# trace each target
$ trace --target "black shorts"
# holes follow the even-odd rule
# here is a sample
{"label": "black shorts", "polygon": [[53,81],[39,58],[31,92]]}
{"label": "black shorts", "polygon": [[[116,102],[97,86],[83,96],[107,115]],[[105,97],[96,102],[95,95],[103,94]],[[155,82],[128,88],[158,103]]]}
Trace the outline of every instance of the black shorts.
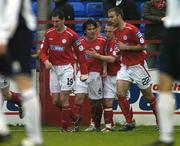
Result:
{"label": "black shorts", "polygon": [[173,28],[167,28],[164,33],[160,49],[160,72],[166,73],[172,77],[173,79],[178,80],[180,79],[180,27],[175,27]]}
{"label": "black shorts", "polygon": [[8,46],[8,52],[6,56],[1,56],[0,59],[0,72],[6,76],[20,74],[26,74],[30,75],[31,73],[31,57],[32,39],[32,31],[31,31],[26,27],[18,27],[15,33],[11,39],[10,40]]}

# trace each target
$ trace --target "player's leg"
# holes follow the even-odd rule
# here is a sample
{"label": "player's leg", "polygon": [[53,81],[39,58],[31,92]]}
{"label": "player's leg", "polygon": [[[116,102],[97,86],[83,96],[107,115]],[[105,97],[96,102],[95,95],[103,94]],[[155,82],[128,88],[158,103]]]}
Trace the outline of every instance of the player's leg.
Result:
{"label": "player's leg", "polygon": [[132,80],[129,76],[128,72],[127,71],[127,67],[124,65],[123,64],[121,68],[119,72],[118,70],[117,77],[116,88],[117,92],[118,102],[122,112],[125,117],[126,121],[126,123],[120,130],[124,131],[133,130],[135,127],[135,122],[133,118],[133,113],[132,108],[128,100],[128,96],[127,95],[129,94],[127,94],[131,84]]}
{"label": "player's leg", "polygon": [[35,145],[42,144],[43,140],[42,141],[41,129],[41,125],[40,112],[41,114],[39,98],[33,85],[32,79],[27,75],[19,75],[13,78],[15,80],[20,92],[21,92],[23,109],[24,109],[25,113],[25,118],[24,118],[26,126],[27,134],[27,139],[26,139],[22,141],[22,145],[26,145],[26,143],[31,143]]}
{"label": "player's leg", "polygon": [[8,141],[10,138],[9,129],[6,123],[4,115],[2,112],[3,98],[0,90],[0,143],[3,142]]}
{"label": "player's leg", "polygon": [[88,77],[93,79],[89,82],[88,86],[89,84],[88,88],[89,87],[88,89],[89,97],[91,100],[91,112],[92,118],[95,124],[96,131],[100,131],[100,127],[102,115],[103,107],[102,105],[103,91],[102,79],[99,73],[93,72],[92,72],[88,75],[90,76]]}
{"label": "player's leg", "polygon": [[32,37],[32,32],[29,30],[25,28],[26,29],[18,29],[15,33],[13,38],[9,41],[9,45],[8,48],[11,61],[11,65],[13,74],[13,79],[14,79],[21,94],[22,98],[22,103],[25,114],[25,118],[24,119],[26,127],[27,137],[28,138],[22,141],[22,145],[25,146],[29,143],[30,143],[34,146],[35,145],[39,145],[43,143],[43,141],[41,133],[41,128],[40,107],[39,96],[37,95],[35,87],[33,86],[33,82],[31,76],[31,58],[30,53],[31,55]]}
{"label": "player's leg", "polygon": [[133,118],[133,113],[132,108],[128,100],[127,95],[129,89],[131,84],[129,81],[121,80],[117,80],[117,92],[118,102],[122,112],[125,117],[126,121],[126,124],[119,130],[122,131],[126,131],[133,130],[135,127],[135,120]]}
{"label": "player's leg", "polygon": [[114,124],[113,119],[113,112],[112,107],[114,99],[115,98],[104,98],[104,105],[103,103],[104,114],[105,128],[101,131],[107,132],[112,131],[112,128]]}
{"label": "player's leg", "polygon": [[[172,84],[174,80],[174,79],[178,79],[180,72],[179,68],[180,64],[180,50],[179,52],[180,45],[179,41],[180,37],[180,28],[170,28],[165,30],[165,34],[163,35],[163,39],[161,44],[160,53],[160,78],[159,76],[160,90],[158,103],[157,110],[158,108],[158,113],[160,129],[160,139],[154,143],[148,146],[173,146],[174,139],[173,138],[173,114],[175,107],[174,95],[171,90],[172,90]],[[173,47],[173,52],[172,50]]]}
{"label": "player's leg", "polygon": [[75,88],[75,100],[74,104],[72,108],[72,113],[74,121],[74,131],[77,132],[79,131],[79,126],[81,118],[82,118],[80,114],[81,108],[84,102],[85,97],[86,98],[88,92],[87,88],[88,90],[88,86],[86,82],[82,82],[80,79],[80,73],[79,71],[76,77],[75,84],[74,90]]}
{"label": "player's leg", "polygon": [[6,79],[3,81],[8,83],[7,84],[6,86],[3,86],[2,90],[1,88],[2,92],[2,96],[4,97],[4,101],[5,100],[12,102],[16,104],[19,112],[19,117],[22,119],[24,116],[24,114],[21,103],[21,99],[20,94],[19,94],[15,92],[10,91],[9,88],[9,81]]}
{"label": "player's leg", "polygon": [[143,95],[148,101],[150,103],[151,109],[152,109],[154,114],[156,118],[156,124],[159,125],[158,122],[157,112],[156,108],[157,102],[157,98],[153,95],[152,90],[150,85],[149,87],[145,89],[141,89],[141,91]]}
{"label": "player's leg", "polygon": [[116,93],[116,76],[107,76],[104,81],[104,91],[103,89],[104,95],[103,105],[104,113],[105,128],[101,130],[104,131],[112,131],[112,127],[114,126],[113,117],[113,112],[112,107],[114,99],[117,98]]}
{"label": "player's leg", "polygon": [[61,89],[60,100],[62,105],[62,109],[61,118],[62,129],[68,131],[68,129],[72,127],[72,121],[73,123],[71,116],[72,118],[72,109],[69,102],[69,96],[72,91],[74,84],[74,70],[72,66],[73,65],[66,65],[62,66],[59,66],[58,69],[58,75],[60,75],[60,79],[59,82]]}

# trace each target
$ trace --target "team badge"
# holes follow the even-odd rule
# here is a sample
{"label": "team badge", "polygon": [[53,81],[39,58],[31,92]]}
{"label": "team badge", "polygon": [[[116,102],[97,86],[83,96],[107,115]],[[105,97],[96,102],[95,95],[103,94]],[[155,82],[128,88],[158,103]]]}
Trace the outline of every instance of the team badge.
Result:
{"label": "team badge", "polygon": [[144,38],[140,38],[140,43],[143,44],[144,44]]}
{"label": "team badge", "polygon": [[127,40],[128,37],[125,35],[123,36],[123,40]]}
{"label": "team badge", "polygon": [[95,46],[96,51],[97,50],[100,50],[100,46]]}
{"label": "team badge", "polygon": [[63,39],[62,42],[64,44],[68,41],[65,39]]}
{"label": "team badge", "polygon": [[117,51],[113,51],[112,55],[113,54],[115,57],[117,55],[116,52]]}

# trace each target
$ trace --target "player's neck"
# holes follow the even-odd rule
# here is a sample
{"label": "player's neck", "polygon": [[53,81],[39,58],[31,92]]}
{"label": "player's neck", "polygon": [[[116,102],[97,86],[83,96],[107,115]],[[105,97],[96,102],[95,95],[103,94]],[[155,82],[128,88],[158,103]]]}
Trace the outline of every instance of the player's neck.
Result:
{"label": "player's neck", "polygon": [[89,37],[85,36],[86,40],[91,41],[95,40],[97,37],[96,36],[94,37]]}
{"label": "player's neck", "polygon": [[120,22],[118,28],[121,30],[123,30],[126,24],[123,20],[121,23]]}
{"label": "player's neck", "polygon": [[61,25],[63,26],[55,30],[59,33],[61,33],[65,31],[67,27],[65,25]]}

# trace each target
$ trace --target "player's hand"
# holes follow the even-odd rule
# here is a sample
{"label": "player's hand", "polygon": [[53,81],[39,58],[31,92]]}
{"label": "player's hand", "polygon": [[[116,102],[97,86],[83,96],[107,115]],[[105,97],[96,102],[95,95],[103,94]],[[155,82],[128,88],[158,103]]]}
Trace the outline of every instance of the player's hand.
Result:
{"label": "player's hand", "polygon": [[7,45],[6,45],[2,43],[0,43],[0,55],[2,55],[6,54],[7,49]]}
{"label": "player's hand", "polygon": [[104,78],[105,77],[107,77],[107,71],[105,70],[103,70],[103,74],[100,76]]}
{"label": "player's hand", "polygon": [[119,42],[118,46],[119,44],[119,50],[127,50],[128,48],[129,47],[125,44],[121,42]]}
{"label": "player's hand", "polygon": [[88,56],[95,57],[99,54],[93,49],[89,50],[86,50],[85,52]]}
{"label": "player's hand", "polygon": [[34,53],[30,55],[32,56],[30,57],[37,59],[38,59],[40,55],[40,51],[39,50]]}
{"label": "player's hand", "polygon": [[83,74],[80,76],[80,80],[83,82],[85,82],[88,78],[88,74]]}
{"label": "player's hand", "polygon": [[161,21],[165,21],[166,19],[166,17],[162,17],[161,20]]}
{"label": "player's hand", "polygon": [[47,60],[43,63],[45,64],[45,68],[49,70],[50,69],[52,68],[52,63],[48,60]]}

